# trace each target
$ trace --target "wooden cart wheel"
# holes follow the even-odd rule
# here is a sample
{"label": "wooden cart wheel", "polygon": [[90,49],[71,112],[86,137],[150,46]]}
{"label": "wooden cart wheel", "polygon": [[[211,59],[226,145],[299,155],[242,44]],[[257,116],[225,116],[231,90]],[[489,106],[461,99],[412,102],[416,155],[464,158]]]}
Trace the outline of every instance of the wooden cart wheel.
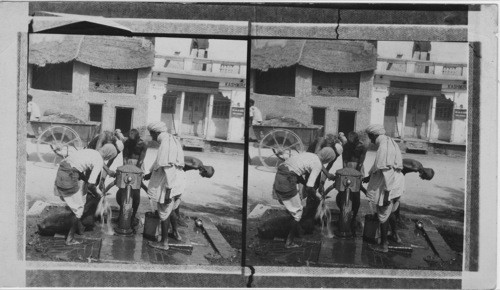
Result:
{"label": "wooden cart wheel", "polygon": [[39,159],[43,162],[57,164],[73,152],[83,148],[83,143],[77,132],[68,126],[60,125],[53,125],[42,132],[38,138],[37,145],[37,152]]}
{"label": "wooden cart wheel", "polygon": [[284,161],[292,156],[304,151],[304,146],[299,136],[290,130],[284,129],[275,129],[266,134],[261,140],[259,146],[259,158],[263,166],[270,168],[276,168]]}

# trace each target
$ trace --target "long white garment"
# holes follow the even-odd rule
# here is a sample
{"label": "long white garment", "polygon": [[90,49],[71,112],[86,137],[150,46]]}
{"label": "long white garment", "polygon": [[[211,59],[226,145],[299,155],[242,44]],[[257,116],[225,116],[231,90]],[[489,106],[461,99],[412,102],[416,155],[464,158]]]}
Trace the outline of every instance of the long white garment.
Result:
{"label": "long white garment", "polygon": [[383,205],[384,196],[385,192],[389,192],[389,200],[402,196],[404,192],[405,184],[404,176],[401,171],[403,167],[401,153],[399,147],[393,139],[385,135],[381,135],[375,140],[378,147],[376,158],[374,164],[370,170],[370,181],[367,188],[367,196],[371,202],[379,206]]}
{"label": "long white garment", "polygon": [[[184,155],[180,141],[174,136],[166,132],[162,132],[158,137],[160,144],[156,158],[150,169],[152,174],[148,186],[148,196],[155,202],[164,203],[167,189],[172,190],[176,184],[176,179],[179,174],[182,178],[182,173],[179,173],[182,169],[184,165]],[[175,194],[175,189],[174,192],[169,194]]]}

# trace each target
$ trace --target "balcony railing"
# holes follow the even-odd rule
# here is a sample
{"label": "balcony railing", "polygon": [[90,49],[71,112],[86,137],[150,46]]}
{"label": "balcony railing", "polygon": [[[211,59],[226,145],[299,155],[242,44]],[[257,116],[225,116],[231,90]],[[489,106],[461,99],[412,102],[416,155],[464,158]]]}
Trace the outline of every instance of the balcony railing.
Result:
{"label": "balcony railing", "polygon": [[420,74],[449,76],[466,77],[467,75],[467,63],[460,63],[438,62],[418,60],[412,60],[396,58],[377,58],[377,71],[403,72],[409,74]]}
{"label": "balcony railing", "polygon": [[186,57],[176,56],[157,55],[156,57],[157,61],[156,66],[161,65],[162,69],[173,70],[196,71],[201,71],[205,72],[221,74],[244,75],[246,74],[246,62],[239,62],[222,60],[205,58]]}

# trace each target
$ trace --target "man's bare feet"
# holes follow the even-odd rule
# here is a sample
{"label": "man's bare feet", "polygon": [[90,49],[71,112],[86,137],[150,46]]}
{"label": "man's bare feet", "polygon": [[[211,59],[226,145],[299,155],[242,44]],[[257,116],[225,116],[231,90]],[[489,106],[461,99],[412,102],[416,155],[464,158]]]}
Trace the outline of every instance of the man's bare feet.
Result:
{"label": "man's bare feet", "polygon": [[170,232],[169,237],[170,237],[178,241],[182,241],[182,237],[180,235],[178,231],[175,231],[171,233]]}
{"label": "man's bare feet", "polygon": [[401,244],[402,242],[402,241],[398,234],[396,233],[393,234],[388,237],[394,242],[398,244]]}
{"label": "man's bare feet", "polygon": [[168,250],[169,248],[168,242],[155,242],[149,241],[148,244],[149,246],[157,249]]}

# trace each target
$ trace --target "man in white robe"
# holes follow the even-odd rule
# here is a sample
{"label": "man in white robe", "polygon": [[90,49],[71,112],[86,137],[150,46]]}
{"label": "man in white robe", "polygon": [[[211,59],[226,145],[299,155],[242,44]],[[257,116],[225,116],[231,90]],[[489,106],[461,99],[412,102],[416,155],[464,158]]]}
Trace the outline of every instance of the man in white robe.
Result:
{"label": "man in white robe", "polygon": [[370,126],[365,130],[372,143],[376,144],[378,148],[376,157],[373,165],[369,172],[369,176],[363,179],[364,182],[368,182],[367,192],[367,196],[370,202],[377,207],[377,215],[381,225],[381,244],[373,248],[375,251],[388,252],[388,246],[387,235],[390,225],[392,229],[392,237],[397,243],[402,242],[396,232],[396,221],[393,214],[399,207],[399,198],[403,195],[405,186],[404,180],[404,176],[402,172],[403,164],[401,153],[397,143],[391,138],[385,135],[385,128],[381,125],[375,124]]}
{"label": "man in white robe", "polygon": [[[168,234],[170,222],[170,218],[177,219],[177,215],[171,215],[175,205],[178,205],[178,200],[183,190],[185,181],[183,168],[184,166],[184,154],[180,140],[176,137],[168,133],[166,124],[162,122],[156,122],[148,125],[147,127],[153,140],[158,141],[160,144],[156,158],[150,170],[150,173],[145,176],[145,180],[150,179],[148,186],[147,194],[152,201],[156,202],[161,223],[161,241],[158,243],[153,242],[149,244],[155,248],[168,249]],[[172,221],[174,238],[181,240],[177,230],[177,220]]]}

